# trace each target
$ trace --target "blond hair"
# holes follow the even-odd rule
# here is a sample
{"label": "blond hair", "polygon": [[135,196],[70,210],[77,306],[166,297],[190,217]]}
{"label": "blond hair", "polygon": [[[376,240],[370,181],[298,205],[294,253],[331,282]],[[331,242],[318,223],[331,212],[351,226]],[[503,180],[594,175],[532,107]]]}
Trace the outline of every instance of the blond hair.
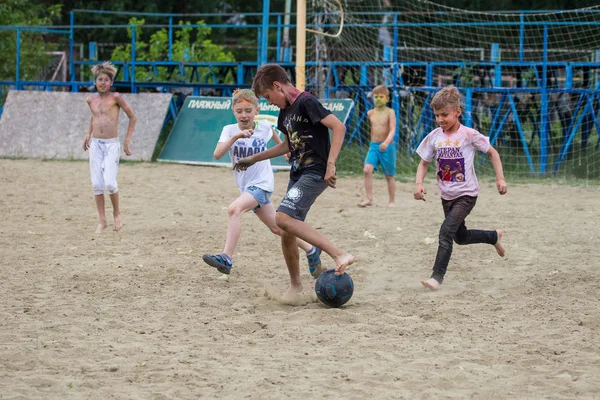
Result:
{"label": "blond hair", "polygon": [[436,93],[432,100],[430,104],[434,110],[439,110],[447,106],[451,106],[458,110],[460,107],[460,97],[458,89],[455,86],[451,85],[445,87]]}
{"label": "blond hair", "polygon": [[107,61],[100,64],[94,65],[91,69],[92,72],[94,77],[94,81],[100,74],[105,74],[113,81],[117,71],[113,64],[109,61]]}
{"label": "blond hair", "polygon": [[246,101],[252,104],[257,107],[258,107],[258,99],[253,90],[249,89],[235,89],[232,95],[233,99],[233,106],[242,101]]}
{"label": "blond hair", "polygon": [[378,85],[372,90],[373,95],[378,94],[382,94],[388,97],[389,99],[389,89],[384,85]]}
{"label": "blond hair", "polygon": [[265,64],[258,69],[253,80],[252,89],[257,97],[260,96],[261,92],[266,89],[273,89],[273,82],[278,82],[284,85],[291,82],[289,77],[284,68],[277,64]]}

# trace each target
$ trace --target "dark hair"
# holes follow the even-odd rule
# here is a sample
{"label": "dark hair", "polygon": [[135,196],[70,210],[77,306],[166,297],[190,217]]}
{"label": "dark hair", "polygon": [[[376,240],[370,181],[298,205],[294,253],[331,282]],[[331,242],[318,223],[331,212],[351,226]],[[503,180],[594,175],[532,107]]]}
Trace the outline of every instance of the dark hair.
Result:
{"label": "dark hair", "polygon": [[252,89],[258,98],[262,91],[266,89],[271,89],[276,81],[282,84],[286,84],[291,82],[290,78],[284,68],[277,64],[265,64],[258,69],[255,76],[253,82]]}

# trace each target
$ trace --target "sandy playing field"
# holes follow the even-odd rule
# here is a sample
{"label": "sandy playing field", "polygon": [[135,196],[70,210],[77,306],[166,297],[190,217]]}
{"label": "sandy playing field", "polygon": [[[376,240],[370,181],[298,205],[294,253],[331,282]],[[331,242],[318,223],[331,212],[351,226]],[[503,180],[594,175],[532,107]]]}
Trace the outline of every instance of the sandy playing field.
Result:
{"label": "sandy playing field", "polygon": [[[491,183],[483,183],[478,204],[467,221],[467,227],[503,228],[507,258],[500,259],[491,245],[456,247],[442,291],[427,292],[418,281],[429,276],[436,250],[438,231],[443,215],[433,182],[428,184],[428,202],[412,200],[413,184],[398,184],[397,209],[385,208],[385,180],[375,181],[376,206],[365,209],[356,207],[363,193],[361,178],[340,178],[337,190],[328,189],[317,202],[306,220],[360,260],[348,269],[357,287],[353,298],[343,309],[330,309],[314,302],[301,306],[287,306],[265,297],[265,290],[283,292],[289,283],[277,238],[251,214],[246,215],[232,273],[228,280],[201,260],[202,253],[222,251],[227,223],[226,206],[238,195],[229,169],[156,164],[122,164],[118,175],[125,226],[119,234],[108,229],[100,235],[93,234],[97,222],[87,163],[26,160],[0,160],[0,399],[186,399],[209,398],[296,399],[337,398],[357,399],[520,398],[600,399],[600,260],[598,242],[600,235],[600,191],[594,187],[581,188],[540,184],[510,185],[507,196],[499,196]],[[287,172],[277,172],[274,202],[278,205],[287,182]],[[301,259],[305,292],[313,292],[304,255]],[[425,245],[425,237],[436,238],[435,244]]]}

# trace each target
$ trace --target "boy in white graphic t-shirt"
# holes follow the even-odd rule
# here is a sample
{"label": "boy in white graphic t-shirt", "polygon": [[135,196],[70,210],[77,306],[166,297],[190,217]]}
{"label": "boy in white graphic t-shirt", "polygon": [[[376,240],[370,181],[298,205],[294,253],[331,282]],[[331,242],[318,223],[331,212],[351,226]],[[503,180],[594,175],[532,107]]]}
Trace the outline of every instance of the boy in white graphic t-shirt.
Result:
{"label": "boy in white graphic t-shirt", "polygon": [[[231,270],[233,254],[241,232],[241,215],[252,209],[257,216],[274,234],[281,235],[281,231],[275,220],[275,210],[270,200],[274,187],[274,177],[270,161],[266,160],[257,163],[251,167],[243,171],[234,170],[234,177],[241,195],[228,206],[229,221],[225,246],[223,253],[213,255],[205,254],[202,259],[208,264],[216,268],[220,273],[229,274]],[[243,89],[233,92],[232,110],[238,123],[227,125],[223,128],[219,141],[214,152],[214,158],[219,159],[228,152],[234,166],[239,159],[266,150],[266,146],[271,138],[277,143],[282,142],[268,121],[254,121],[259,111],[257,98],[253,91],[248,89]],[[310,268],[320,267],[320,253],[310,244],[298,238],[297,243],[299,247],[306,251]]]}
{"label": "boy in white graphic t-shirt", "polygon": [[489,138],[475,130],[461,125],[458,119],[461,114],[459,92],[455,87],[449,86],[439,91],[434,97],[431,103],[439,127],[427,135],[418,147],[417,152],[422,159],[417,170],[414,196],[415,200],[425,200],[424,196],[427,192],[423,183],[428,167],[435,155],[437,181],[445,217],[440,229],[438,250],[431,278],[420,282],[426,287],[433,290],[440,290],[452,252],[453,240],[460,245],[482,243],[493,244],[498,254],[503,258],[505,249],[501,246],[502,230],[468,230],[464,221],[475,205],[480,190],[474,168],[474,158],[476,149],[488,155],[494,168],[498,192],[502,195],[506,194],[507,187],[499,154],[489,143]]}

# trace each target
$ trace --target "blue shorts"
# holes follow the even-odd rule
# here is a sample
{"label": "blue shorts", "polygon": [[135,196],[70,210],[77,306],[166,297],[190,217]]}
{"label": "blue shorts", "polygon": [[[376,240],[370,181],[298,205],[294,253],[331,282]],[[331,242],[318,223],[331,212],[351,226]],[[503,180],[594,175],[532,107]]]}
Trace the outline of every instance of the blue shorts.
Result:
{"label": "blue shorts", "polygon": [[389,176],[395,175],[396,171],[396,147],[395,143],[390,144],[385,152],[381,152],[379,149],[380,142],[371,142],[369,150],[365,160],[365,164],[373,165],[376,171],[381,164],[384,175]]}
{"label": "blue shorts", "polygon": [[248,186],[245,190],[245,192],[250,194],[254,197],[258,204],[258,206],[252,211],[256,212],[257,210],[265,205],[270,203],[270,199],[272,192],[269,192],[255,186]]}
{"label": "blue shorts", "polygon": [[302,175],[296,180],[290,179],[287,192],[277,210],[290,216],[295,219],[304,221],[310,208],[317,198],[328,186],[326,182],[320,175],[308,173]]}

